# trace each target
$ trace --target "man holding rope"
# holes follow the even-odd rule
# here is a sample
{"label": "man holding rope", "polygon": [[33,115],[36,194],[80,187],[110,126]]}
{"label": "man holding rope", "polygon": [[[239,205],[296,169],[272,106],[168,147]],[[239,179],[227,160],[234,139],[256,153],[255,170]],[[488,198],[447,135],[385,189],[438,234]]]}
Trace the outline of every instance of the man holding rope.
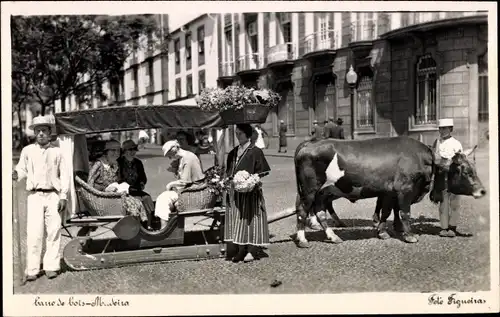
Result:
{"label": "man holding rope", "polygon": [[36,137],[36,143],[28,145],[22,149],[19,161],[12,175],[13,180],[17,181],[26,177],[26,189],[28,193],[27,202],[27,248],[26,281],[34,281],[40,276],[40,263],[43,244],[44,229],[47,231],[46,250],[43,260],[43,267],[46,276],[50,279],[57,277],[60,269],[60,252],[59,254],[61,236],[60,232],[61,226],[61,218],[60,213],[66,209],[69,186],[69,175],[60,149],[50,143],[52,129],[54,128],[54,121],[52,116],[40,116],[34,118],[30,129],[33,129]]}

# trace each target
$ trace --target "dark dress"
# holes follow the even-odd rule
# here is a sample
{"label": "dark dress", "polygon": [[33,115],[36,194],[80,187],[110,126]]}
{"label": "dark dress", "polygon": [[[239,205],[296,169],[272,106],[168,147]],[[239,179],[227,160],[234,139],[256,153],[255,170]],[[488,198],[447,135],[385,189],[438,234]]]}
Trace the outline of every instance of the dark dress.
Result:
{"label": "dark dress", "polygon": [[148,215],[149,218],[154,212],[155,207],[153,201],[150,195],[143,191],[147,180],[143,164],[139,159],[135,158],[131,161],[127,161],[123,156],[118,159],[119,170],[118,171],[118,175],[120,182],[125,182],[130,185],[129,192],[130,195],[137,198],[141,200]]}
{"label": "dark dress", "polygon": [[[241,245],[248,245],[261,246],[269,244],[269,235],[267,217],[264,198],[261,186],[256,186],[253,191],[246,193],[240,193],[235,191],[233,186],[229,191],[227,209],[225,216],[224,236],[226,241]],[[237,153],[238,147],[236,147],[228,154],[227,163],[227,176],[234,176],[238,171],[245,170],[251,174],[269,172],[270,168],[262,150],[250,144],[237,162]]]}
{"label": "dark dress", "polygon": [[281,126],[280,124],[279,137],[279,146],[282,147],[287,147],[287,139],[286,135],[287,131],[287,126],[283,124]]}

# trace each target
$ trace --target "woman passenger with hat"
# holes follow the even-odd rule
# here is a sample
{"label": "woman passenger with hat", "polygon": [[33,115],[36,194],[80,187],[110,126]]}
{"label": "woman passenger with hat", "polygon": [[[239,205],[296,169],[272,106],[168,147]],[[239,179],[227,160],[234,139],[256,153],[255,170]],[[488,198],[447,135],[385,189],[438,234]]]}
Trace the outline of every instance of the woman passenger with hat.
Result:
{"label": "woman passenger with hat", "polygon": [[135,156],[138,150],[138,145],[132,140],[125,140],[122,145],[122,156],[117,160],[119,168],[118,173],[119,181],[128,183],[130,185],[129,190],[129,194],[141,200],[147,213],[147,225],[148,229],[151,229],[153,215],[155,207],[152,199],[150,195],[143,191],[147,182],[147,179],[143,163]]}
{"label": "woman passenger with hat", "polygon": [[[113,185],[121,182],[119,171],[118,159],[120,156],[121,146],[119,142],[115,140],[111,140],[106,142],[106,143],[103,155],[97,159],[95,163],[93,164],[88,177],[88,184],[100,191],[106,191],[115,192],[118,190]],[[130,195],[126,195],[124,199],[125,208],[129,214],[139,217],[141,221],[147,221],[148,217],[142,202],[141,199],[134,197]]]}

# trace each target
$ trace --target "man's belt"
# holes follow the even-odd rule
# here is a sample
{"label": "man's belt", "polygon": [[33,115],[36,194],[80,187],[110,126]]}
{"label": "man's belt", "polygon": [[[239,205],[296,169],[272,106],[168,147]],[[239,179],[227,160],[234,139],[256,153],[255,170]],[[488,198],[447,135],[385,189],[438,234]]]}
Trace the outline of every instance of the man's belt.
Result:
{"label": "man's belt", "polygon": [[33,192],[42,192],[44,193],[57,192],[56,189],[44,189],[39,188],[31,190]]}

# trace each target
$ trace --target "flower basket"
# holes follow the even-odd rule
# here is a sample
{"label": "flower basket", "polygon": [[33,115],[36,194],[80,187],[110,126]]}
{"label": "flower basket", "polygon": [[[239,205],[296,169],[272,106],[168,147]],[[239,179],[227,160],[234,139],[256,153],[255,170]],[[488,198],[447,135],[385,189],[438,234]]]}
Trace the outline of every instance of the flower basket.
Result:
{"label": "flower basket", "polygon": [[220,115],[225,123],[229,125],[241,123],[264,123],[266,120],[269,113],[270,108],[263,106],[259,104],[250,104],[240,109],[229,109],[221,111]]}
{"label": "flower basket", "polygon": [[196,99],[199,107],[204,110],[209,111],[218,111],[221,117],[227,125],[242,123],[264,123],[270,110],[278,104],[281,98],[280,95],[268,89],[259,89],[249,88],[242,86],[229,86],[224,89],[218,88],[205,88]]}

